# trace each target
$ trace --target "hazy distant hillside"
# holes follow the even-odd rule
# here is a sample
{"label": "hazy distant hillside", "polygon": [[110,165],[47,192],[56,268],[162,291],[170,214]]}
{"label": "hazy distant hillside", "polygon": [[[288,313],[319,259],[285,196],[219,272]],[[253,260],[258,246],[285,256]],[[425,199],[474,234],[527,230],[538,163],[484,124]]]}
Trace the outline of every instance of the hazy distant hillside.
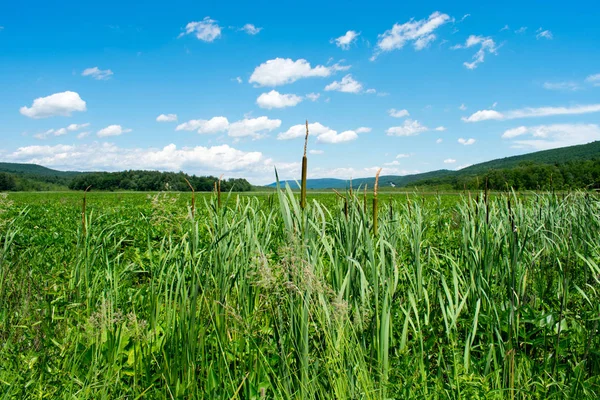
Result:
{"label": "hazy distant hillside", "polygon": [[[529,164],[544,165],[562,164],[595,160],[600,160],[600,140],[592,143],[536,152],[522,155],[493,160],[468,167],[458,171],[439,170],[418,174],[399,176],[381,176],[379,182],[381,187],[389,187],[393,185],[397,187],[404,187],[412,185],[451,185],[455,186],[461,177],[472,177],[476,180],[479,175],[483,179],[484,175],[492,170],[505,170]],[[329,178],[307,179],[307,189],[343,189],[349,186],[350,182],[345,180]],[[374,186],[375,177],[354,179],[351,184],[355,187],[366,184],[370,187]],[[582,168],[586,171],[595,168],[590,165],[581,164],[577,168],[571,167],[572,171]],[[288,182],[292,188],[298,188],[296,181],[282,181],[282,185]],[[575,177],[566,176],[567,180],[572,179],[576,181]],[[271,183],[269,187],[275,187],[277,183]],[[520,170],[520,174],[528,172]],[[563,167],[563,172],[570,173],[566,171]],[[587,180],[592,182],[591,178]]]}

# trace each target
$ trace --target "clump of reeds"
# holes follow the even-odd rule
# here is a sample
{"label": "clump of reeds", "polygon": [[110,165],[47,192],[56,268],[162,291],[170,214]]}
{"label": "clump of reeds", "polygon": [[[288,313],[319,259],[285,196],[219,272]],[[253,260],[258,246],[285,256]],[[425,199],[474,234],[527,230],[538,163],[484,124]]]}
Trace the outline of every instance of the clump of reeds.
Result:
{"label": "clump of reeds", "polygon": [[304,145],[304,149],[302,161],[302,165],[301,188],[301,198],[300,205],[303,210],[306,206],[306,195],[307,173],[307,145],[309,133],[308,126],[308,122],[306,119],[306,132]]}
{"label": "clump of reeds", "polygon": [[373,206],[373,233],[376,237],[378,233],[378,200],[379,176],[382,169],[380,168],[379,168],[376,174],[375,179],[374,189]]}

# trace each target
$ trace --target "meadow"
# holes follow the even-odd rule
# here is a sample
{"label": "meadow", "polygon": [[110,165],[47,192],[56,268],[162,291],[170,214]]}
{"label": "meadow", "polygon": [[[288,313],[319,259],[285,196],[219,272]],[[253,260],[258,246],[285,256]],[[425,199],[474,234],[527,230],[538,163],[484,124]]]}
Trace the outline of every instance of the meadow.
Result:
{"label": "meadow", "polygon": [[166,193],[88,193],[84,213],[81,192],[0,194],[0,398],[129,399],[463,399],[527,399],[600,398],[600,240],[600,197],[591,193],[457,193],[452,195],[380,193],[377,203],[361,190],[336,194],[309,193],[304,208],[297,193],[285,188],[271,193],[213,194]]}

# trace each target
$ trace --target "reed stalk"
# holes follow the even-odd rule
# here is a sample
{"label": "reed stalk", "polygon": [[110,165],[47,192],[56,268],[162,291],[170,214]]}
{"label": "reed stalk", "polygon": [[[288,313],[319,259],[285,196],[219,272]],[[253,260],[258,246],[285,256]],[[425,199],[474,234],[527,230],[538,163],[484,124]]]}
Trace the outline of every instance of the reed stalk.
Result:
{"label": "reed stalk", "polygon": [[378,235],[378,198],[379,180],[379,176],[382,169],[380,168],[379,168],[376,174],[375,178],[373,204],[373,235],[376,236]]}
{"label": "reed stalk", "polygon": [[304,149],[302,161],[302,165],[301,188],[301,198],[300,205],[303,210],[306,208],[306,193],[307,187],[306,189],[307,181],[307,145],[309,133],[308,124],[308,120],[306,120],[306,132],[304,145]]}

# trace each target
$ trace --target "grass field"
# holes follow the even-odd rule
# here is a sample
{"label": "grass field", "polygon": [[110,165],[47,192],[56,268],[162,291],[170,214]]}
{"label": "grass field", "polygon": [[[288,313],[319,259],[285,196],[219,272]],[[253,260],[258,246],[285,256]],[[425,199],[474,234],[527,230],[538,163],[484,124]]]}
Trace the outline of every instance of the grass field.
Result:
{"label": "grass field", "polygon": [[308,206],[302,211],[295,192],[223,194],[220,203],[214,194],[196,194],[194,209],[190,193],[88,193],[86,213],[82,215],[82,193],[16,193],[0,197],[0,398],[155,399],[325,399],[460,399],[600,398],[600,240],[600,198],[590,194],[527,194],[414,195],[379,193],[377,235],[373,231],[372,194],[365,200],[362,192],[331,194],[308,193]]}

